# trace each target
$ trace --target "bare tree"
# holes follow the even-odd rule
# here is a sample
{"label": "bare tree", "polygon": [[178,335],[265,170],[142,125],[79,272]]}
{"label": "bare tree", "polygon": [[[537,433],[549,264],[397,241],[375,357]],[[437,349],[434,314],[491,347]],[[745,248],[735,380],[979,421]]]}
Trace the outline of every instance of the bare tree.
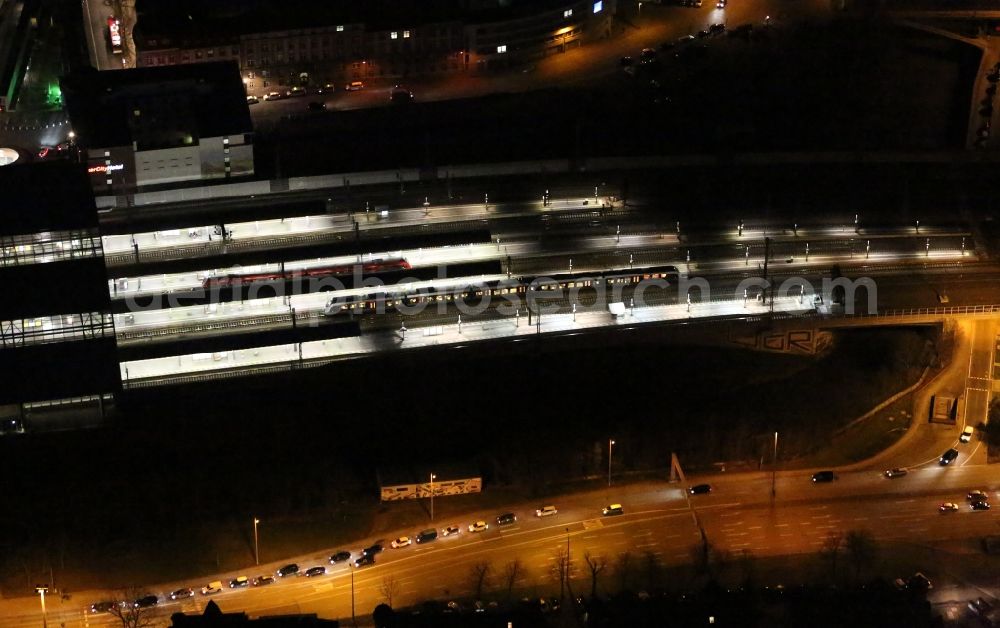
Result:
{"label": "bare tree", "polygon": [[488,561],[483,560],[475,563],[471,566],[470,573],[470,578],[475,590],[476,600],[481,599],[483,589],[487,586],[493,565]]}
{"label": "bare tree", "polygon": [[830,530],[824,540],[819,552],[821,558],[827,561],[830,566],[830,576],[831,580],[835,579],[837,574],[837,564],[839,556],[841,552],[844,539],[843,533],[839,531],[834,531]]}
{"label": "bare tree", "polygon": [[847,554],[855,568],[855,579],[859,579],[862,569],[872,564],[875,560],[877,556],[877,545],[871,533],[866,530],[853,530],[848,532],[845,538],[845,546]]}
{"label": "bare tree", "polygon": [[382,577],[380,587],[380,591],[385,602],[389,607],[393,607],[393,600],[399,592],[400,588],[400,584],[393,574],[388,574]]}
{"label": "bare tree", "polygon": [[519,559],[515,558],[515,559],[506,563],[503,570],[503,575],[507,598],[509,600],[511,596],[512,589],[515,584],[517,579],[523,575],[523,565]]}
{"label": "bare tree", "polygon": [[121,623],[122,628],[146,628],[152,626],[152,607],[139,607],[133,602],[149,594],[138,587],[129,587],[120,591],[118,596],[121,601],[110,608],[108,612]]}
{"label": "bare tree", "polygon": [[592,600],[597,598],[598,579],[601,572],[605,570],[608,564],[608,561],[605,555],[593,556],[589,551],[584,553],[584,558],[590,571],[592,588],[591,593]]}
{"label": "bare tree", "polygon": [[616,563],[616,572],[619,579],[619,586],[620,590],[627,590],[631,579],[632,560],[631,554],[627,551],[621,553],[618,557]]}

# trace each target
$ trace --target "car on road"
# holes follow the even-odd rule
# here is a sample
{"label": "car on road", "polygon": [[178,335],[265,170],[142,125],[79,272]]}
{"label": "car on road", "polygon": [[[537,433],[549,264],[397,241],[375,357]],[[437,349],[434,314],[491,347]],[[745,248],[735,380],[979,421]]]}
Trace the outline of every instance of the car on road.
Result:
{"label": "car on road", "polygon": [[414,540],[418,544],[420,544],[432,541],[436,539],[438,534],[436,529],[427,529],[420,532],[416,535]]}
{"label": "car on road", "polygon": [[659,45],[660,51],[668,51],[672,49],[676,46],[676,42],[672,41],[665,41]]}
{"label": "car on road", "polygon": [[721,23],[715,23],[710,25],[708,32],[712,35],[718,35],[723,34],[726,30],[725,24]]}
{"label": "car on road", "polygon": [[981,490],[971,490],[967,495],[967,499],[969,502],[980,501],[988,501],[988,494]]}
{"label": "car on road", "polygon": [[306,96],[307,93],[305,89],[301,87],[294,87],[288,92],[289,96],[296,97],[301,97]]}
{"label": "car on road", "polygon": [[681,45],[692,42],[696,39],[693,35],[685,35],[687,36],[680,37],[677,41],[677,45]]}
{"label": "car on road", "polygon": [[688,491],[690,495],[707,494],[712,491],[712,485],[705,483],[707,484],[700,484],[689,487]]}
{"label": "car on road", "polygon": [[970,503],[970,510],[990,510],[990,504],[986,501],[975,501]]}
{"label": "car on road", "polygon": [[697,37],[703,39],[709,37],[711,33],[707,30],[701,30],[697,33]]}
{"label": "car on road", "polygon": [[239,576],[229,581],[229,588],[241,588],[245,587],[249,585],[249,578],[246,576]]}
{"label": "car on road", "polygon": [[970,600],[967,605],[969,609],[974,615],[987,619],[987,617],[993,609],[993,605],[982,597],[980,597],[975,600]]}
{"label": "car on road", "polygon": [[374,555],[369,554],[367,555],[363,555],[356,559],[353,564],[355,568],[359,568],[369,566],[375,564],[375,559]]}
{"label": "car on road", "polygon": [[908,474],[908,470],[905,468],[895,468],[884,471],[883,475],[887,478],[895,478],[904,476]]}
{"label": "car on road", "polygon": [[169,596],[171,600],[175,600],[189,598],[194,596],[194,591],[190,588],[184,588],[173,591]]}
{"label": "car on road", "polygon": [[830,470],[825,470],[815,473],[812,477],[812,482],[817,483],[825,483],[834,481],[837,478],[834,472]]}
{"label": "car on road", "polygon": [[441,533],[443,537],[451,536],[460,534],[460,527],[456,525],[451,525],[442,529]]}
{"label": "car on road", "polygon": [[253,579],[253,586],[264,586],[275,583],[275,578],[270,575],[259,575]]}
{"label": "car on road", "polygon": [[391,548],[396,549],[408,546],[411,544],[411,539],[407,536],[401,536],[391,542]]}
{"label": "car on road", "polygon": [[515,514],[511,512],[503,513],[497,516],[496,519],[498,525],[511,525],[516,522],[517,518]]}
{"label": "car on road", "polygon": [[951,448],[943,453],[939,460],[939,464],[942,466],[946,466],[952,463],[958,456],[958,452],[955,448]]}
{"label": "car on road", "polygon": [[557,514],[558,511],[555,506],[551,505],[546,505],[536,510],[536,517],[542,517],[551,516]]}
{"label": "car on road", "polygon": [[957,504],[950,502],[947,502],[940,504],[939,509],[940,513],[945,513],[958,511],[959,508]]}
{"label": "car on road", "polygon": [[316,94],[331,94],[335,92],[335,86],[332,84],[326,84],[316,90]]}
{"label": "car on road", "polygon": [[305,571],[305,577],[311,577],[325,575],[326,573],[326,566],[315,566],[310,568]]}
{"label": "car on road", "polygon": [[246,100],[248,105],[258,104],[260,102],[259,101],[258,97],[251,95],[247,95]]}
{"label": "car on road", "polygon": [[288,564],[280,568],[276,573],[277,577],[283,577],[293,575],[299,573],[299,565],[292,563],[294,564]]}
{"label": "car on road", "polygon": [[109,612],[116,607],[121,605],[117,602],[111,601],[104,601],[95,603],[90,606],[90,613],[105,613]]}
{"label": "car on road", "polygon": [[650,64],[655,62],[657,58],[657,53],[655,49],[649,48],[643,48],[640,54],[640,64]]}
{"label": "car on road", "polygon": [[974,428],[971,426],[966,426],[960,436],[960,442],[966,443],[971,441],[971,439],[974,433]]}
{"label": "car on road", "polygon": [[213,581],[202,587],[200,591],[202,595],[210,595],[218,593],[223,590],[223,583],[220,581]]}
{"label": "car on road", "polygon": [[718,9],[722,9],[726,8],[728,0],[718,0],[716,4],[716,8]]}
{"label": "car on road", "polygon": [[348,551],[340,551],[330,556],[330,563],[334,564],[350,560],[352,554]]}
{"label": "car on road", "polygon": [[469,525],[468,528],[469,532],[475,533],[485,531],[490,526],[487,522],[480,520]]}
{"label": "car on road", "polygon": [[602,510],[602,514],[605,516],[620,515],[624,514],[623,505],[616,503],[605,506]]}
{"label": "car on road", "polygon": [[267,101],[273,101],[280,100],[286,98],[286,96],[283,92],[273,91],[265,95],[264,100]]}
{"label": "car on road", "polygon": [[345,91],[359,91],[364,89],[364,83],[360,81],[353,81],[345,85]]}
{"label": "car on road", "polygon": [[390,103],[396,105],[408,104],[414,100],[414,94],[408,89],[399,85],[395,85],[390,93]]}
{"label": "car on road", "polygon": [[316,101],[312,101],[307,104],[307,111],[322,111],[326,109],[325,103]]}
{"label": "car on road", "polygon": [[379,540],[374,543],[370,546],[361,550],[361,555],[374,555],[380,553],[384,550],[385,540]]}
{"label": "car on road", "polygon": [[623,67],[631,67],[634,63],[631,56],[624,56],[620,58],[619,64]]}
{"label": "car on road", "polygon": [[148,608],[154,606],[158,604],[158,597],[155,595],[146,595],[135,600],[133,604],[134,608]]}

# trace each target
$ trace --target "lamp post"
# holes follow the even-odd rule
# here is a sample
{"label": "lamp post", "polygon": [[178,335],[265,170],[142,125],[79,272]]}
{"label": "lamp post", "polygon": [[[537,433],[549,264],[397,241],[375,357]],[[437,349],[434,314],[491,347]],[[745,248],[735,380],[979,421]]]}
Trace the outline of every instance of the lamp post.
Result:
{"label": "lamp post", "polygon": [[609,439],[609,444],[608,467],[608,486],[611,487],[611,481],[612,459],[612,449],[615,442],[613,439]]}
{"label": "lamp post", "polygon": [[434,479],[436,479],[436,475],[434,473],[430,473],[430,511],[431,521],[435,520],[434,519]]}
{"label": "lamp post", "polygon": [[776,495],[776,460],[778,441],[778,434],[777,430],[774,434],[774,446],[773,451],[772,474],[772,488],[771,486],[772,500]]}
{"label": "lamp post", "polygon": [[260,522],[259,518],[253,517],[254,535],[255,564],[259,566],[259,548],[258,525]]}
{"label": "lamp post", "polygon": [[43,628],[47,628],[47,620],[45,600],[45,595],[49,588],[47,585],[36,585],[35,589],[40,595],[43,623]]}

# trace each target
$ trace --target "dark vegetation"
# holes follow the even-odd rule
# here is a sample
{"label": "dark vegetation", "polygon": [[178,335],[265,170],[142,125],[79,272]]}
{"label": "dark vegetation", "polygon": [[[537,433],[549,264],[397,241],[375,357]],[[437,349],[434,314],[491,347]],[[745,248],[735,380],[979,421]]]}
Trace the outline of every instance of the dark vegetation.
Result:
{"label": "dark vegetation", "polygon": [[[229,382],[137,393],[124,401],[120,424],[98,431],[35,435],[0,441],[0,458],[12,472],[1,486],[0,548],[7,588],[20,589],[51,567],[72,582],[75,573],[104,574],[106,587],[137,582],[150,569],[180,577],[245,564],[252,556],[251,516],[260,516],[273,530],[319,525],[323,546],[362,535],[370,528],[377,489],[376,470],[452,462],[471,464],[481,469],[486,487],[509,487],[528,497],[551,489],[556,483],[606,473],[606,438],[616,437],[615,474],[665,468],[673,450],[692,468],[717,460],[755,459],[768,450],[772,431],[782,430],[782,451],[788,454],[814,446],[835,428],[914,380],[925,363],[934,334],[925,330],[845,333],[830,353],[820,359],[674,344],[697,330],[695,326],[633,335],[614,333],[496,346],[486,351],[427,351],[349,362],[288,377]],[[268,547],[277,556],[308,549],[271,543]]]}

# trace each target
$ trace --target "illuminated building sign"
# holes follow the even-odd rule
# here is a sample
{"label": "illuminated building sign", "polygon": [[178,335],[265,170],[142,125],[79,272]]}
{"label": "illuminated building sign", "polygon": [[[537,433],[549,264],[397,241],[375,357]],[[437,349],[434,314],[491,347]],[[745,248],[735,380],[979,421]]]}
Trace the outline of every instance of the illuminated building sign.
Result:
{"label": "illuminated building sign", "polygon": [[103,173],[109,173],[122,170],[124,169],[124,164],[112,164],[110,165],[98,165],[92,166],[88,168],[88,173],[92,174]]}

